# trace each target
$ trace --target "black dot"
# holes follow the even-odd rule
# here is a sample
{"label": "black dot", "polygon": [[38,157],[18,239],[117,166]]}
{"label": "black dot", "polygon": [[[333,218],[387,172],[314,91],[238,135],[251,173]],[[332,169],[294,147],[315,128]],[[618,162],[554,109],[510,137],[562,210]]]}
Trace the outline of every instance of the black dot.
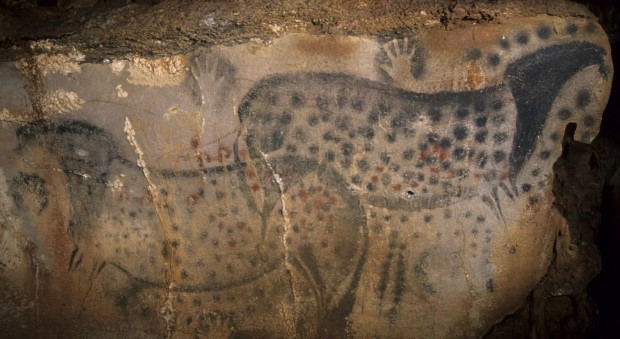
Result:
{"label": "black dot", "polygon": [[424,217],[424,221],[426,222],[430,222],[432,218],[432,216],[430,215],[425,215]]}
{"label": "black dot", "polygon": [[448,161],[444,161],[441,165],[441,166],[443,170],[447,170],[450,169],[451,165],[452,164]]}
{"label": "black dot", "polygon": [[460,109],[456,111],[456,116],[457,118],[462,119],[466,118],[470,114],[469,110],[465,109]]}
{"label": "black dot", "polygon": [[391,176],[387,173],[383,173],[381,177],[381,181],[384,186],[388,186],[391,182]]}
{"label": "black dot", "polygon": [[495,53],[491,53],[493,54],[489,54],[487,58],[488,64],[493,67],[495,67],[499,65],[501,61],[499,54]]}
{"label": "black dot", "polygon": [[493,110],[498,111],[504,107],[503,102],[501,100],[497,100],[493,102],[491,107],[492,107]]}
{"label": "black dot", "polygon": [[325,153],[325,157],[329,162],[334,161],[335,157],[335,153],[332,151],[328,151]]}
{"label": "black dot", "polygon": [[319,147],[316,145],[311,145],[309,148],[310,153],[313,154],[317,154],[319,151]]}
{"label": "black dot", "polygon": [[353,184],[359,185],[360,184],[363,182],[362,178],[358,175],[354,175],[356,176],[353,176],[351,180]]}
{"label": "black dot", "polygon": [[437,156],[433,156],[435,155],[431,156],[430,156],[426,158],[426,163],[431,164],[431,165],[436,163],[438,159]]}
{"label": "black dot", "polygon": [[516,37],[516,40],[519,44],[524,45],[528,43],[529,41],[529,36],[527,32],[523,31],[522,31],[518,33]]}
{"label": "black dot", "polygon": [[367,172],[370,168],[370,165],[366,159],[362,159],[357,161],[357,166],[359,170],[363,172]]}
{"label": "black dot", "polygon": [[291,97],[291,104],[292,106],[297,108],[303,106],[305,100],[302,94],[297,92],[294,92]]}
{"label": "black dot", "polygon": [[486,284],[487,291],[490,292],[495,292],[496,288],[495,284],[493,280],[494,279],[489,279]]}
{"label": "black dot", "polygon": [[485,116],[480,116],[475,119],[475,125],[478,127],[484,127],[486,125],[487,121],[487,117]]}
{"label": "black dot", "polygon": [[589,115],[585,116],[583,121],[585,126],[588,127],[592,127],[596,124],[596,120],[594,116],[592,115]]}
{"label": "black dot", "polygon": [[322,113],[320,119],[324,122],[328,122],[330,119],[330,114],[331,116],[330,112],[326,111]]}
{"label": "black dot", "polygon": [[540,173],[540,169],[534,169],[533,171],[532,169],[531,175],[535,177],[539,175]]}
{"label": "black dot", "polygon": [[545,160],[549,158],[550,156],[550,152],[548,151],[542,151],[539,156],[540,156],[540,159]]}
{"label": "black dot", "polygon": [[594,33],[596,30],[596,24],[592,23],[594,22],[589,22],[587,26],[586,27],[586,31],[589,33]]}
{"label": "black dot", "polygon": [[421,182],[423,182],[425,180],[425,176],[424,173],[418,173],[417,180]]}
{"label": "black dot", "polygon": [[453,155],[455,159],[461,161],[465,159],[467,154],[467,152],[465,149],[461,148],[457,148],[453,151]]}
{"label": "black dot", "polygon": [[287,152],[295,153],[297,150],[296,146],[291,144],[288,144],[286,147]]}
{"label": "black dot", "polygon": [[561,137],[559,133],[555,132],[551,134],[550,138],[552,141],[556,141],[556,142],[560,140]]}
{"label": "black dot", "polygon": [[532,196],[531,198],[530,196],[529,203],[532,207],[533,206],[537,204],[538,204],[539,200],[538,197],[534,196]]}
{"label": "black dot", "polygon": [[548,39],[551,35],[551,29],[547,26],[542,26],[537,29],[537,32],[536,32],[539,38],[544,40]]}
{"label": "black dot", "polygon": [[494,116],[492,120],[495,125],[495,126],[499,126],[505,122],[505,117],[502,115],[498,114]]}
{"label": "black dot", "polygon": [[458,169],[456,172],[457,177],[461,178],[465,178],[468,177],[469,173],[469,170],[467,169]]}
{"label": "black dot", "polygon": [[389,114],[391,111],[391,109],[389,103],[385,101],[383,101],[378,103],[378,109],[379,113],[381,116],[385,116]]}
{"label": "black dot", "polygon": [[488,134],[488,132],[483,130],[484,131],[477,132],[475,136],[475,138],[476,142],[480,143],[484,143]]}
{"label": "black dot", "polygon": [[438,135],[435,133],[430,133],[427,135],[427,139],[429,143],[434,144],[439,140],[439,135]]}
{"label": "black dot", "polygon": [[510,42],[504,37],[501,39],[500,39],[499,43],[501,47],[501,48],[506,50],[510,49]]}
{"label": "black dot", "polygon": [[450,139],[448,138],[442,138],[439,144],[441,148],[446,149],[450,147],[451,147],[452,143]]}
{"label": "black dot", "polygon": [[395,132],[391,132],[387,134],[387,138],[386,138],[388,142],[393,143],[396,141],[396,134]]}
{"label": "black dot", "polygon": [[319,109],[324,110],[328,109],[329,104],[328,99],[322,96],[317,96],[315,100],[316,104],[316,105]]}
{"label": "black dot", "polygon": [[505,142],[508,138],[507,134],[502,132],[503,133],[497,133],[493,135],[493,140],[494,138],[495,143],[500,144]]}
{"label": "black dot", "polygon": [[292,121],[292,117],[290,113],[286,112],[284,112],[281,117],[280,119],[280,123],[284,125],[288,125]]}
{"label": "black dot", "polygon": [[438,177],[433,175],[429,179],[429,184],[434,185],[438,184],[439,180]]}
{"label": "black dot", "polygon": [[274,131],[271,136],[271,140],[263,140],[262,144],[267,148],[276,149],[280,147],[284,141],[284,136],[282,132],[280,131]]}
{"label": "black dot", "polygon": [[390,158],[389,154],[385,153],[381,153],[383,154],[380,154],[380,159],[382,163],[386,165],[389,164],[390,160]]}
{"label": "black dot", "polygon": [[415,154],[415,151],[412,149],[408,149],[403,152],[402,156],[404,160],[412,160]]}
{"label": "black dot", "polygon": [[348,156],[352,155],[353,153],[354,148],[353,144],[349,143],[343,143],[341,148],[343,155]]}
{"label": "black dot", "polygon": [[358,112],[363,112],[364,108],[364,103],[362,99],[356,99],[351,102],[351,107]]}
{"label": "black dot", "polygon": [[372,124],[378,122],[379,118],[379,112],[377,111],[373,111],[369,113],[368,118],[368,122]]}
{"label": "black dot", "polygon": [[571,117],[572,113],[571,111],[566,108],[564,108],[559,111],[558,110],[558,115],[561,120],[566,120]]}
{"label": "black dot", "polygon": [[390,126],[393,128],[401,128],[405,126],[406,126],[406,117],[403,115],[399,115],[391,120],[390,122]]}
{"label": "black dot", "polygon": [[481,58],[482,54],[480,50],[481,49],[475,48],[470,50],[469,50],[467,54],[467,58],[471,60],[476,60]]}
{"label": "black dot", "polygon": [[310,126],[314,126],[318,124],[319,122],[319,118],[315,115],[313,115],[308,118],[308,123]]}
{"label": "black dot", "polygon": [[531,184],[527,183],[524,183],[522,186],[522,190],[525,194],[526,193],[530,192],[532,188]]}
{"label": "black dot", "polygon": [[571,35],[575,35],[577,33],[578,29],[577,25],[573,23],[569,23],[566,28],[566,32]]}
{"label": "black dot", "polygon": [[584,140],[589,140],[591,135],[590,134],[590,133],[586,131],[587,132],[583,132],[581,135],[581,139]]}
{"label": "black dot", "polygon": [[369,139],[369,140],[374,138],[375,133],[373,128],[368,126],[366,127],[361,127],[358,129],[358,133],[362,135],[364,138]]}
{"label": "black dot", "polygon": [[582,108],[587,106],[591,101],[591,95],[589,91],[584,89],[580,90],[577,96],[576,101],[577,106]]}
{"label": "black dot", "polygon": [[485,218],[483,215],[478,215],[476,219],[477,222],[482,224],[483,223],[484,223],[486,219]]}
{"label": "black dot", "polygon": [[440,110],[435,108],[428,110],[428,115],[432,122],[438,122],[441,120],[442,116],[442,114]]}
{"label": "black dot", "polygon": [[336,125],[337,128],[342,131],[347,131],[349,127],[350,121],[349,117],[347,116],[338,116],[335,121]]}
{"label": "black dot", "polygon": [[495,151],[493,154],[493,158],[496,163],[499,163],[505,160],[506,158],[506,153],[502,151]]}
{"label": "black dot", "polygon": [[376,189],[376,185],[372,183],[368,183],[366,187],[367,190],[370,191],[374,191]]}
{"label": "black dot", "polygon": [[483,174],[484,179],[489,182],[495,181],[497,177],[497,171],[494,170],[490,170]]}
{"label": "black dot", "polygon": [[466,127],[461,125],[457,125],[453,130],[454,137],[458,140],[463,140],[467,137],[468,133],[468,131]]}
{"label": "black dot", "polygon": [[474,105],[474,109],[478,112],[483,112],[486,108],[486,102],[483,100],[485,99],[481,99],[477,101],[476,101]]}

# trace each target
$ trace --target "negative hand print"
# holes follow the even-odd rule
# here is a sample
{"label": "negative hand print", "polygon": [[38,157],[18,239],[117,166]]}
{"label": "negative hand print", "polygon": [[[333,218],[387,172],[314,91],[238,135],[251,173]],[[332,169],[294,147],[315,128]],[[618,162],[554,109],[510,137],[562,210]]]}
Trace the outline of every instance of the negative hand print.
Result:
{"label": "negative hand print", "polygon": [[418,80],[423,76],[425,68],[424,52],[422,47],[418,45],[413,37],[406,36],[404,37],[390,40],[381,44],[381,50],[378,56],[378,65],[381,72],[392,82],[398,87],[414,90],[419,90]]}
{"label": "negative hand print", "polygon": [[219,56],[210,52],[201,52],[193,61],[190,69],[193,77],[197,85],[195,89],[196,96],[199,97],[203,113],[218,113],[223,107],[222,103],[226,102],[225,98],[227,97],[234,82],[234,68],[226,61]]}

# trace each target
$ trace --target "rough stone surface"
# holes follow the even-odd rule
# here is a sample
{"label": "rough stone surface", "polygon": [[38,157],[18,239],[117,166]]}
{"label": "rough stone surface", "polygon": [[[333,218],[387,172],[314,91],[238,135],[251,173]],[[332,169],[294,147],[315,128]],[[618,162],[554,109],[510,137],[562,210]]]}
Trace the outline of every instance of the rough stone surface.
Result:
{"label": "rough stone surface", "polygon": [[[382,0],[352,1],[328,0],[272,0],[267,2],[260,0],[227,1],[167,0],[57,0],[58,7],[30,8],[35,0],[2,0],[0,4],[0,60],[11,59],[20,54],[29,42],[52,37],[64,44],[78,46],[90,61],[117,58],[133,53],[154,56],[162,56],[191,52],[198,47],[215,44],[235,44],[256,40],[269,41],[286,33],[300,33],[374,36],[380,34],[411,29],[451,30],[483,24],[499,24],[516,18],[547,14],[555,16],[595,18],[584,5],[567,0],[524,0],[516,2],[511,0],[478,1],[474,0],[441,0],[433,1],[419,0],[397,1]],[[12,10],[2,10],[2,1]],[[97,1],[96,6],[82,7]]]}
{"label": "rough stone surface", "polygon": [[596,136],[613,75],[608,43],[599,25],[587,18],[562,18],[547,15],[451,30],[404,30],[399,34],[353,36],[288,33],[274,39],[197,49],[193,52],[150,59],[138,55],[86,64],[83,51],[45,41],[31,44],[29,56],[0,66],[0,157],[0,282],[0,327],[16,335],[106,336],[233,337],[478,337],[515,309],[546,272],[558,234],[569,226],[555,207],[551,182],[554,161],[560,157],[567,125],[576,140],[588,143]]}

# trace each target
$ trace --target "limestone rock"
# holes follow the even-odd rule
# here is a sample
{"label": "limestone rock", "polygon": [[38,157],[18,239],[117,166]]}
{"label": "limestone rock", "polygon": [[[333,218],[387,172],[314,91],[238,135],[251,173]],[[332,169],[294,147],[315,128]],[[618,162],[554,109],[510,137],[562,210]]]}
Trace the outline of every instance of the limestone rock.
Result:
{"label": "limestone rock", "polygon": [[[552,205],[552,164],[560,156],[567,126],[577,140],[589,143],[597,134],[613,75],[608,42],[599,25],[587,19],[543,16],[449,31],[429,30],[374,37],[331,36],[287,33],[276,39],[227,46],[216,45],[186,54],[151,60],[136,56],[99,63],[78,63],[79,52],[52,48],[15,63],[1,63],[0,106],[0,249],[0,282],[7,287],[0,295],[0,327],[17,334],[149,337],[153,335],[266,338],[313,337],[478,337],[514,309],[546,272],[556,234],[565,221]],[[55,60],[53,68],[41,64],[40,60]]]}

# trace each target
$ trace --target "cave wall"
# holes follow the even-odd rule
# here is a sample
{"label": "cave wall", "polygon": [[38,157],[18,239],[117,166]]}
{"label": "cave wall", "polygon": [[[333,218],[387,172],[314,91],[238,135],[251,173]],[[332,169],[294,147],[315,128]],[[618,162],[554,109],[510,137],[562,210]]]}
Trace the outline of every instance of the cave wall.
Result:
{"label": "cave wall", "polygon": [[[3,251],[0,263],[2,329],[14,336],[72,336],[191,337],[478,337],[519,307],[551,267],[567,270],[568,264],[555,260],[559,250],[569,253],[577,232],[571,229],[570,217],[557,203],[569,195],[557,188],[558,159],[566,158],[566,142],[590,143],[596,137],[610,91],[613,69],[607,35],[590,15],[540,14],[524,3],[517,15],[494,20],[467,7],[450,7],[448,23],[441,22],[446,13],[425,8],[410,12],[428,16],[419,28],[371,26],[369,34],[339,34],[268,23],[269,34],[183,47],[183,53],[148,55],[149,45],[138,53],[121,55],[113,48],[73,43],[90,33],[56,40],[36,39],[3,54],[11,60],[0,64],[1,162],[0,168],[0,239]],[[206,26],[219,27],[219,17],[206,17]],[[591,261],[583,266],[595,273],[600,263]]]}

